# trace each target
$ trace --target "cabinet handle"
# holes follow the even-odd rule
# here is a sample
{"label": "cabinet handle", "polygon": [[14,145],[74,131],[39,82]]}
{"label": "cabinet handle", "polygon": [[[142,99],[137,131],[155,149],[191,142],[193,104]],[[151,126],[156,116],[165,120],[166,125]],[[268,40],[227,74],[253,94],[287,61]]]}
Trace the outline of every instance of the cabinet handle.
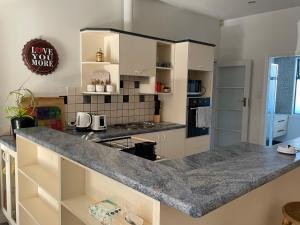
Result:
{"label": "cabinet handle", "polygon": [[201,68],[205,67],[202,65],[197,65],[196,67]]}
{"label": "cabinet handle", "polygon": [[278,123],[286,121],[284,120],[279,120]]}
{"label": "cabinet handle", "polygon": [[286,130],[282,129],[281,130],[277,130],[277,132],[282,132]]}

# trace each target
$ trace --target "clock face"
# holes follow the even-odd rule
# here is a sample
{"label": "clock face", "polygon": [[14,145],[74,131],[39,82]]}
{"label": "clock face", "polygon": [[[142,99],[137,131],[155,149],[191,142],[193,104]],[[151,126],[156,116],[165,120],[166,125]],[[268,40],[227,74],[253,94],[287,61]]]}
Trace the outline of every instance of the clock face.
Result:
{"label": "clock face", "polygon": [[34,73],[41,75],[47,75],[53,73],[56,69],[58,65],[59,59],[57,52],[53,45],[51,44],[47,41],[40,39],[36,39],[29,41],[24,47],[22,52],[23,60],[25,64],[28,68],[30,70]]}

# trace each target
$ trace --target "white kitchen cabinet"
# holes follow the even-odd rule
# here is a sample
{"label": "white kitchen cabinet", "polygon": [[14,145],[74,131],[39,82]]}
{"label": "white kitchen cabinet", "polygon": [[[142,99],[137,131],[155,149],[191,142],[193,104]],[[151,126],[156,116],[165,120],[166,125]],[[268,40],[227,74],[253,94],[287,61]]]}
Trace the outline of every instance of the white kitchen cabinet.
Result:
{"label": "white kitchen cabinet", "polygon": [[177,129],[158,132],[157,132],[135,135],[135,137],[141,138],[154,141],[157,143],[156,148],[156,152],[157,154],[167,158],[172,159],[180,158],[184,157],[184,144],[185,134],[185,130],[184,128],[182,129]]}
{"label": "white kitchen cabinet", "polygon": [[188,69],[193,70],[209,71],[213,71],[214,59],[214,47],[193,43],[189,43],[188,56]]}
{"label": "white kitchen cabinet", "polygon": [[185,148],[184,146],[185,151],[184,155],[187,156],[203,152],[208,151],[210,148],[210,135],[207,135],[203,136],[189,138],[186,138],[185,141]]}
{"label": "white kitchen cabinet", "polygon": [[279,137],[287,134],[288,128],[288,115],[286,114],[275,114],[274,118],[273,131],[273,138]]}
{"label": "white kitchen cabinet", "polygon": [[2,145],[1,146],[1,208],[3,213],[11,225],[15,225],[17,220],[16,215],[16,180],[15,169],[16,167],[15,162],[16,152],[13,151],[6,147]]}
{"label": "white kitchen cabinet", "polygon": [[119,61],[120,65],[120,75],[146,76],[155,76],[156,72],[156,41],[152,39],[145,38],[131,35],[124,34],[120,34],[120,41],[119,45],[120,51]]}

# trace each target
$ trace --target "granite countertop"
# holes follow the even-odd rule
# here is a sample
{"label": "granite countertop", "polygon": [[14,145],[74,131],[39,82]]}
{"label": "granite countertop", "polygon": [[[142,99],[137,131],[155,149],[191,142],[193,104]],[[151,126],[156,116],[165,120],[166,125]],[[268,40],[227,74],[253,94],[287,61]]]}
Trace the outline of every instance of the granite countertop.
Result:
{"label": "granite countertop", "polygon": [[[157,123],[153,126],[155,127],[147,128],[141,128],[134,130],[129,130],[120,128],[116,128],[112,126],[108,127],[109,128],[105,131],[101,132],[94,132],[93,136],[90,138],[97,138],[102,140],[121,137],[140,134],[146,133],[157,132],[176,129],[184,128],[187,126],[183,125],[174,123],[164,122],[160,122],[162,123]],[[11,135],[7,135],[5,136],[0,136],[0,143],[6,146],[11,149],[11,150],[16,151],[16,140]],[[90,131],[84,132],[79,132],[73,127],[68,127],[64,132],[72,135],[80,137],[84,135],[86,135],[90,133]]]}
{"label": "granite countertop", "polygon": [[[126,153],[113,150],[100,144],[85,141],[75,136],[46,128],[38,127],[18,130],[17,134],[35,142],[100,173],[112,178],[165,204],[193,217],[200,217],[219,207],[278,177],[299,166],[300,166],[300,152],[296,156],[290,155],[284,155],[276,152],[276,147],[270,148],[252,144],[243,143],[220,149],[203,153],[197,154],[176,160],[167,160],[159,163],[146,160]],[[297,147],[300,148],[300,138],[287,142]]]}
{"label": "granite countertop", "polygon": [[0,144],[2,144],[10,149],[14,151],[16,151],[16,142],[15,138],[11,135],[7,135],[3,136],[0,136]]}
{"label": "granite countertop", "polygon": [[[130,130],[126,129],[118,128],[111,126],[106,130],[101,132],[94,132],[94,134],[92,138],[98,138],[102,140],[121,137],[134,135],[146,133],[157,132],[176,129],[184,128],[187,126],[180,124],[166,122],[162,122],[160,123],[155,123],[153,127],[134,129],[136,130]],[[63,132],[77,136],[81,136],[86,135],[90,132],[79,132],[74,129],[76,128],[69,127]]]}

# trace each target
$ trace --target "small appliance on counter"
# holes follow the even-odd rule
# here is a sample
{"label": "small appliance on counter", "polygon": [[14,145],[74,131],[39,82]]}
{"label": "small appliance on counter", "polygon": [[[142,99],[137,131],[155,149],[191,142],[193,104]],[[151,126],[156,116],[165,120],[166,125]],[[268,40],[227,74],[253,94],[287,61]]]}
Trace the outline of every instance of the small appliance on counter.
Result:
{"label": "small appliance on counter", "polygon": [[87,131],[90,127],[92,124],[92,115],[89,113],[81,112],[77,112],[75,126],[77,131]]}
{"label": "small appliance on counter", "polygon": [[86,131],[90,130],[97,131],[102,131],[107,129],[107,122],[106,115],[93,115],[89,113],[83,112],[77,112],[76,121],[74,125],[75,125],[77,131]]}
{"label": "small appliance on counter", "polygon": [[92,119],[91,130],[96,131],[102,131],[107,129],[107,122],[106,115],[92,115]]}

